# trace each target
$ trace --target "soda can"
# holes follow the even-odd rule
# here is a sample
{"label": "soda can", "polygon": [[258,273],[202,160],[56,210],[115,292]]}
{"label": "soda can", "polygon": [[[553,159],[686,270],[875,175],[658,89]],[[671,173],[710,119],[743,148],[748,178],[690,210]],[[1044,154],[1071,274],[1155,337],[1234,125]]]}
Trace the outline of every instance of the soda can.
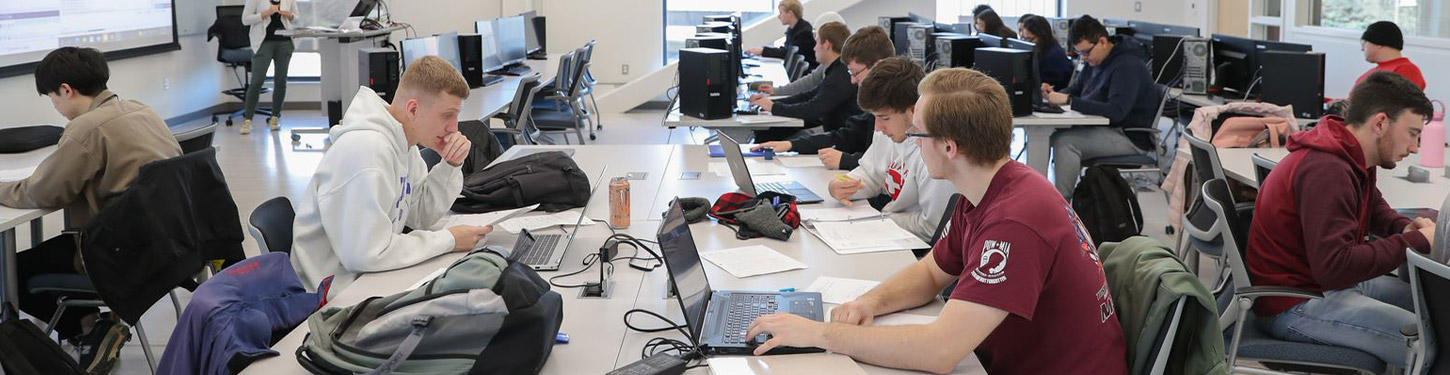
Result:
{"label": "soda can", "polygon": [[630,224],[630,185],[628,180],[623,177],[616,177],[611,179],[609,186],[610,226],[615,229],[621,229],[628,228]]}

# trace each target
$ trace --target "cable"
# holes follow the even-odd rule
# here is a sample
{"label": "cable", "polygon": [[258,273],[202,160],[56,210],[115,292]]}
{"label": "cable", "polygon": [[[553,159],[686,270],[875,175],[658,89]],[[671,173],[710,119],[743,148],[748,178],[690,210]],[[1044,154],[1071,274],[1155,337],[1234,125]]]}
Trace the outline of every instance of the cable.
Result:
{"label": "cable", "polygon": [[[699,350],[700,346],[697,339],[686,330],[689,326],[677,324],[663,316],[651,311],[640,309],[633,309],[626,312],[624,316],[624,323],[629,329],[645,333],[656,333],[674,330],[684,335],[688,342],[664,337],[656,337],[649,340],[641,349],[641,358],[646,358],[654,354],[674,352],[676,356],[688,362],[696,360],[702,361],[694,365],[687,365],[687,369],[691,369],[704,366],[704,353]],[[653,317],[670,325],[669,327],[653,328],[639,328],[630,324],[630,315],[637,313],[642,313]]]}
{"label": "cable", "polygon": [[[598,253],[594,254],[589,254],[584,257],[582,261],[584,267],[576,271],[568,273],[557,275],[549,278],[549,284],[556,287],[565,288],[582,288],[591,285],[591,283],[579,284],[559,284],[554,281],[560,278],[578,275],[583,273],[591,269],[595,263],[598,263]],[[610,266],[605,271],[608,275],[612,275],[613,269],[612,263],[604,262]]]}
{"label": "cable", "polygon": [[[1179,39],[1172,52],[1167,59],[1162,65],[1166,67],[1172,60],[1180,54],[1182,44],[1187,37]],[[1166,68],[1158,73],[1153,82],[1158,82],[1162,77],[1164,73],[1168,70]],[[1183,69],[1183,67],[1187,65],[1181,62],[1180,67],[1180,71],[1177,73],[1181,76]]]}
{"label": "cable", "polygon": [[1251,97],[1253,88],[1262,81],[1262,78],[1260,77],[1251,82],[1251,83],[1245,91],[1245,95],[1243,100],[1247,101]]}

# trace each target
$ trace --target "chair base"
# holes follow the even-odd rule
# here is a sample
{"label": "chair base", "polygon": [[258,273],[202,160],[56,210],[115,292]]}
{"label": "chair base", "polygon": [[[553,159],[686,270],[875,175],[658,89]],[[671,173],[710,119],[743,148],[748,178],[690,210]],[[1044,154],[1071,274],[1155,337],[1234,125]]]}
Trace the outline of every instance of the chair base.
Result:
{"label": "chair base", "polygon": [[[234,123],[234,118],[245,116],[245,108],[233,111],[221,111],[212,113],[211,123],[215,124],[219,122],[219,116],[225,116],[225,126],[232,126]],[[258,108],[254,113],[270,117],[275,113],[269,108]]]}

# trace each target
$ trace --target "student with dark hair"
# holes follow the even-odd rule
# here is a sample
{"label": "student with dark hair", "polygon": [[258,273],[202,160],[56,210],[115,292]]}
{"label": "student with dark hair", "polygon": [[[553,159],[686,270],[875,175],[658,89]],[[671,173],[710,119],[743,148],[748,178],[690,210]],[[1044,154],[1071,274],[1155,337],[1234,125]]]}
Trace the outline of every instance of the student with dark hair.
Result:
{"label": "student with dark hair", "polygon": [[972,13],[974,19],[978,15],[985,11],[993,11],[993,8],[988,4],[979,4],[973,8]]}
{"label": "student with dark hair", "polygon": [[[825,80],[814,90],[777,100],[762,96],[756,96],[750,99],[751,104],[758,105],[764,110],[778,116],[802,119],[807,127],[823,126],[824,131],[832,131],[847,123],[847,119],[863,112],[855,105],[856,87],[851,82],[850,74],[843,61],[839,59],[846,40],[852,33],[843,23],[829,22],[820,26],[816,33],[817,39],[814,52],[821,65],[820,69],[827,69]],[[786,139],[798,132],[801,128],[770,128],[753,132],[756,143]]]}
{"label": "student with dark hair", "polygon": [[1109,126],[1086,126],[1058,130],[1051,137],[1056,187],[1063,196],[1071,196],[1081,172],[1081,161],[1101,157],[1141,154],[1153,149],[1153,137],[1145,133],[1124,134],[1124,128],[1149,128],[1156,125],[1156,115],[1161,95],[1156,90],[1144,56],[1144,50],[1135,38],[1119,35],[1109,36],[1105,27],[1091,16],[1084,15],[1073,23],[1069,31],[1069,42],[1087,64],[1076,81],[1065,91],[1059,92],[1050,85],[1043,84],[1043,96],[1049,103],[1061,106],[1070,105],[1072,110],[1085,114],[1102,116],[1109,119]]}
{"label": "student with dark hair", "polygon": [[1042,83],[1049,84],[1056,90],[1065,90],[1069,84],[1074,67],[1063,48],[1059,43],[1054,34],[1051,25],[1046,18],[1037,15],[1029,14],[1020,18],[1018,22],[1018,34],[1021,38],[1035,44],[1035,51],[1039,59],[1039,67]]}
{"label": "student with dark hair", "polygon": [[[17,208],[64,208],[68,226],[85,227],[110,200],[124,193],[136,178],[141,167],[152,162],[180,156],[181,149],[164,120],[148,106],[133,100],[124,100],[108,89],[109,70],[103,55],[95,49],[64,47],[51,52],[38,63],[34,75],[38,94],[47,97],[55,109],[69,121],[54,152],[39,164],[31,176],[21,181],[0,183],[0,205]],[[80,355],[80,363],[91,374],[105,374],[112,367],[122,345],[130,338],[129,328],[111,314],[100,314],[94,307],[71,307],[53,323],[60,339],[70,341]],[[59,273],[82,273],[74,236],[62,235],[46,241],[36,247],[18,254],[19,303],[21,310],[39,319],[50,319],[57,309],[56,296],[46,293],[27,293],[30,278],[36,275]]]}
{"label": "student with dark hair", "polygon": [[1386,202],[1376,185],[1376,169],[1392,169],[1409,154],[1417,152],[1420,133],[1432,112],[1431,103],[1415,83],[1394,72],[1373,72],[1351,91],[1350,106],[1345,117],[1325,116],[1314,129],[1291,136],[1287,146],[1290,152],[1269,174],[1259,190],[1245,254],[1248,271],[1256,286],[1293,288],[1324,294],[1322,299],[1264,297],[1253,308],[1270,335],[1284,340],[1335,345],[1363,350],[1398,368],[1410,368],[1406,360],[1410,350],[1400,329],[1417,321],[1408,283],[1386,275],[1406,263],[1406,248],[1429,255],[1437,226],[1429,219],[1404,217]]}
{"label": "student with dark hair", "polygon": [[975,17],[974,25],[978,33],[988,34],[1004,38],[1017,38],[1017,34],[1012,29],[1005,25],[1003,19],[994,11],[989,9],[979,13]]}

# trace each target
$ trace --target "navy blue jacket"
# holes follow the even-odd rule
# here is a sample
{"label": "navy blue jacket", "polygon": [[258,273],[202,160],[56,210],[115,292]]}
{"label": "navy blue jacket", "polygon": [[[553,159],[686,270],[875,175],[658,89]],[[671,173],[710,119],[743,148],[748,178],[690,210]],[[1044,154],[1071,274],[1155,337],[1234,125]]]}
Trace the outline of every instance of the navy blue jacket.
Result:
{"label": "navy blue jacket", "polygon": [[849,70],[840,58],[822,68],[827,69],[824,81],[815,89],[774,101],[771,115],[803,119],[807,127],[822,125],[825,131],[830,132],[847,125],[849,118],[864,113],[857,104],[857,86],[851,83]]}
{"label": "navy blue jacket", "polygon": [[843,153],[840,161],[839,170],[854,170],[859,164],[859,160],[866,150],[871,145],[874,133],[875,117],[872,113],[865,112],[847,119],[847,124],[831,131],[792,138],[792,150],[804,154],[815,154],[822,148],[835,148]]}
{"label": "navy blue jacket", "polygon": [[1040,55],[1041,61],[1039,65],[1041,79],[1043,83],[1050,84],[1054,89],[1059,91],[1067,89],[1073,72],[1074,66],[1066,54],[1062,46],[1054,41],[1049,41],[1048,46]]}
{"label": "navy blue jacket", "polygon": [[[1071,109],[1085,114],[1102,116],[1108,118],[1111,126],[1122,128],[1150,128],[1156,124],[1154,117],[1161,99],[1160,94],[1156,92],[1151,74],[1145,62],[1144,50],[1136,39],[1114,36],[1109,39],[1115,46],[1108,57],[1099,66],[1085,66],[1081,76],[1065,93],[1072,97]],[[1151,135],[1146,133],[1130,133],[1129,137],[1135,145],[1144,150],[1154,149]]]}

